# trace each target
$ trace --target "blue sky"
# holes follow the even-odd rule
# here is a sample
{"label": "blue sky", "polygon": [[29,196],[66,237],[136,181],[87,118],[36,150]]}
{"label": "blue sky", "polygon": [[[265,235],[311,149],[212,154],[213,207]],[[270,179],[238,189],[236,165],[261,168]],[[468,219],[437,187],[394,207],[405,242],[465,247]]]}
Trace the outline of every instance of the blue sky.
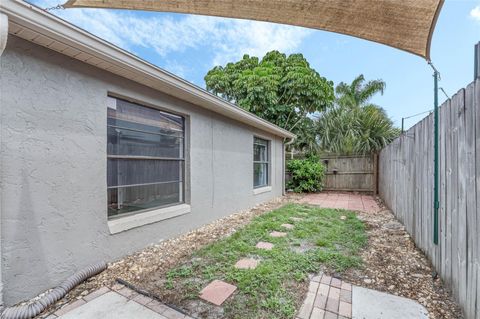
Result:
{"label": "blue sky", "polygon": [[[385,108],[398,126],[402,117],[431,109],[433,102],[433,88],[432,71],[423,59],[393,48],[347,36],[316,30],[261,22],[176,14],[96,9],[68,9],[52,11],[57,15],[147,60],[204,88],[204,75],[212,66],[240,59],[244,53],[261,57],[267,52],[274,49],[287,53],[302,53],[319,73],[337,84],[342,81],[349,82],[359,74],[364,74],[367,79],[383,79],[387,84],[385,95],[374,98],[373,102]],[[446,0],[439,18],[433,38],[431,56],[433,62],[441,73],[440,85],[451,96],[473,80],[473,45],[480,40],[480,0]],[[63,0],[30,0],[42,8],[58,5]],[[407,127],[416,123],[421,117],[406,121]],[[440,101],[445,99],[442,93]]]}

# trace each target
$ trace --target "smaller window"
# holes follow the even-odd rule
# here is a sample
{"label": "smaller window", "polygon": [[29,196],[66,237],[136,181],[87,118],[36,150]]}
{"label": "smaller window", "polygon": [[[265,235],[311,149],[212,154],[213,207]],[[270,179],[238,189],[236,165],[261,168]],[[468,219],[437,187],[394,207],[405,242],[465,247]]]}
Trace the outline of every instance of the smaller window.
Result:
{"label": "smaller window", "polygon": [[254,152],[253,164],[254,188],[264,187],[269,185],[269,162],[270,158],[269,151],[269,141],[260,138],[254,137],[253,154]]}

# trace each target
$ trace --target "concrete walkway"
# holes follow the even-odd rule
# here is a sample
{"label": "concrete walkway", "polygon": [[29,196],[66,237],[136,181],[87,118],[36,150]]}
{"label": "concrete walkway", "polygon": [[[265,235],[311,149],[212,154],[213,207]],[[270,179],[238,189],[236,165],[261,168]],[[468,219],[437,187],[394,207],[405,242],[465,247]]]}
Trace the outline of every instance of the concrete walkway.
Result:
{"label": "concrete walkway", "polygon": [[72,303],[68,304],[51,315],[46,319],[56,318],[61,319],[90,319],[94,318],[109,319],[190,319],[192,318],[172,308],[153,299],[138,293],[122,285],[118,284],[111,289],[104,287]]}
{"label": "concrete walkway", "polygon": [[330,208],[343,209],[355,211],[361,211],[369,213],[373,213],[378,212],[380,208],[374,198],[370,195],[357,194],[347,193],[343,193],[323,192],[321,193],[308,194],[300,201],[303,203],[319,206],[325,208]]}
{"label": "concrete walkway", "polygon": [[428,312],[424,307],[415,301],[409,299],[388,294],[365,288],[354,286],[336,278],[333,278],[324,274],[320,274],[311,279],[307,295],[302,306],[297,314],[296,319],[402,319],[428,319]]}

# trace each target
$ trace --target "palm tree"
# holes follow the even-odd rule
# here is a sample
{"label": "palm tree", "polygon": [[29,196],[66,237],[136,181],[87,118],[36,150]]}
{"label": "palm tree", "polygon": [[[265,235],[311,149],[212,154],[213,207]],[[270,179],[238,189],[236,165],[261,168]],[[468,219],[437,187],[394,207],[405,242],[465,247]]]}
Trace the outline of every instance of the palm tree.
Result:
{"label": "palm tree", "polygon": [[326,152],[345,155],[356,154],[367,154],[378,151],[389,143],[400,134],[400,130],[394,126],[392,121],[388,117],[384,109],[376,105],[369,103],[370,99],[377,93],[383,94],[385,87],[385,83],[381,80],[370,81],[364,84],[365,80],[363,75],[359,75],[351,84],[341,83],[336,87],[336,105],[332,108],[322,113],[316,121],[319,146],[320,149]]}
{"label": "palm tree", "polygon": [[343,82],[337,85],[336,90],[336,103],[341,106],[358,107],[363,107],[369,105],[368,103],[371,98],[378,93],[384,94],[383,93],[387,84],[382,80],[371,80],[365,84],[365,79],[362,73],[353,80],[351,84],[347,84]]}

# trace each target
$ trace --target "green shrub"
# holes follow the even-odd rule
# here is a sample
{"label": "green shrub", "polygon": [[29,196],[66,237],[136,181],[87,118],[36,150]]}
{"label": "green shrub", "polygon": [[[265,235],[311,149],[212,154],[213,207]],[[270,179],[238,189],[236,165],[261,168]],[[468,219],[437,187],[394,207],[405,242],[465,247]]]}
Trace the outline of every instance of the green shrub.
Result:
{"label": "green shrub", "polygon": [[291,189],[295,192],[312,192],[321,191],[324,185],[325,173],[326,169],[324,165],[320,162],[318,158],[314,157],[303,159],[297,159],[291,160],[287,162],[287,169],[291,174],[291,179],[287,183],[287,189]]}

